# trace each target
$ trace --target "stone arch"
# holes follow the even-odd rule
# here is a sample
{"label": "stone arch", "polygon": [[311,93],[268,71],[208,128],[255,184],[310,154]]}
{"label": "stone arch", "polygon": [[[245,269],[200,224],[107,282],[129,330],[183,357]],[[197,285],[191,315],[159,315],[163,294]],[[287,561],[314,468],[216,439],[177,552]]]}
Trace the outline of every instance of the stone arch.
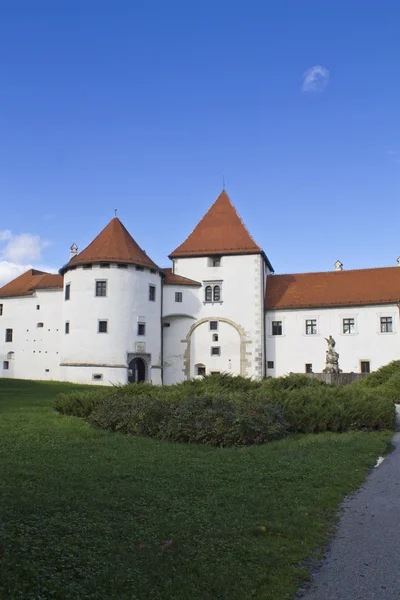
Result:
{"label": "stone arch", "polygon": [[240,339],[240,376],[248,376],[248,369],[250,362],[247,357],[251,353],[247,351],[247,345],[252,343],[252,341],[247,339],[244,328],[230,319],[222,317],[205,317],[195,322],[190,328],[185,339],[180,340],[182,343],[186,343],[186,349],[184,352],[184,366],[183,370],[187,379],[190,379],[191,348],[191,337],[193,332],[198,326],[211,321],[217,321],[226,323],[232,326],[238,332]]}
{"label": "stone arch", "polygon": [[7,360],[14,360],[15,358],[15,352],[13,351],[11,351],[7,353]]}
{"label": "stone arch", "polygon": [[[127,360],[128,370],[129,372],[129,366],[132,361],[137,358],[142,360],[144,364],[145,370],[145,377],[144,381],[146,382],[150,382],[151,378],[151,355],[146,353],[128,353],[127,356]],[[129,373],[128,372],[128,377],[129,377]]]}

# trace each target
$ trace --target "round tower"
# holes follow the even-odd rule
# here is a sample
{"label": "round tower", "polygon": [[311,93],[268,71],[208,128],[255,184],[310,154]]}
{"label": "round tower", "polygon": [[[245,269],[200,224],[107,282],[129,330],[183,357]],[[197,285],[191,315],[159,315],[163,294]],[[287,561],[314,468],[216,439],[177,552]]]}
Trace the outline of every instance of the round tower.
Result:
{"label": "round tower", "polygon": [[116,216],[86,249],[74,256],[59,272],[64,275],[63,321],[60,360],[65,380],[82,383],[113,384],[143,381],[161,384],[161,273],[157,266],[138,245]]}

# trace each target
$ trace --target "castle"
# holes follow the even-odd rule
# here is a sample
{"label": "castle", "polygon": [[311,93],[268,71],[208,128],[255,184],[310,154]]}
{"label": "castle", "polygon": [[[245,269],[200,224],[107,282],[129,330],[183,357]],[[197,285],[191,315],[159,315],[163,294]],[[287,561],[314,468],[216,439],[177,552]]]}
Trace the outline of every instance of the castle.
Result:
{"label": "castle", "polygon": [[283,375],[290,372],[321,372],[325,364],[326,337],[334,336],[340,356],[340,368],[347,372],[368,372],[400,357],[400,267],[390,267],[345,271],[338,260],[332,272],[277,275],[262,248],[253,239],[238,215],[227,194],[224,190],[186,240],[171,253],[172,268],[159,268],[138,245],[116,216],[81,253],[74,243],[69,260],[56,275],[32,269],[0,288],[0,377],[53,380],[110,385],[138,381],[171,384],[205,374],[225,372],[256,378]]}

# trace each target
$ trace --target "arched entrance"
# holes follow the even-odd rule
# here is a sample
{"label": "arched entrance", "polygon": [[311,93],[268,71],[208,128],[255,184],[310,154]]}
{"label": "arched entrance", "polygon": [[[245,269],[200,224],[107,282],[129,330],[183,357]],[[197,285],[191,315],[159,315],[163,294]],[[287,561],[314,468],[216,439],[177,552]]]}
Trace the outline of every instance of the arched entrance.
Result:
{"label": "arched entrance", "polygon": [[137,357],[130,361],[129,365],[128,376],[128,382],[133,383],[144,382],[146,378],[146,368],[144,360],[138,357]]}

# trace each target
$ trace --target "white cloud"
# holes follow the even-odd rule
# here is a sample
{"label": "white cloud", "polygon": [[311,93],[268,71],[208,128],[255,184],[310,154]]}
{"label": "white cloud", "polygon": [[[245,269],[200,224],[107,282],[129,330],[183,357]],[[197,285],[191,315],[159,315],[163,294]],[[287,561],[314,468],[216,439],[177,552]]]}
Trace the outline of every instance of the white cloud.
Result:
{"label": "white cloud", "polygon": [[5,284],[14,279],[31,268],[51,272],[57,272],[54,268],[35,265],[36,261],[40,261],[42,257],[42,250],[49,245],[49,242],[42,240],[39,235],[31,234],[19,234],[15,235],[9,230],[0,230],[0,286]]}
{"label": "white cloud", "polygon": [[310,92],[323,91],[327,86],[329,81],[330,73],[328,69],[320,65],[315,65],[306,71],[303,75],[303,79],[302,92]]}

